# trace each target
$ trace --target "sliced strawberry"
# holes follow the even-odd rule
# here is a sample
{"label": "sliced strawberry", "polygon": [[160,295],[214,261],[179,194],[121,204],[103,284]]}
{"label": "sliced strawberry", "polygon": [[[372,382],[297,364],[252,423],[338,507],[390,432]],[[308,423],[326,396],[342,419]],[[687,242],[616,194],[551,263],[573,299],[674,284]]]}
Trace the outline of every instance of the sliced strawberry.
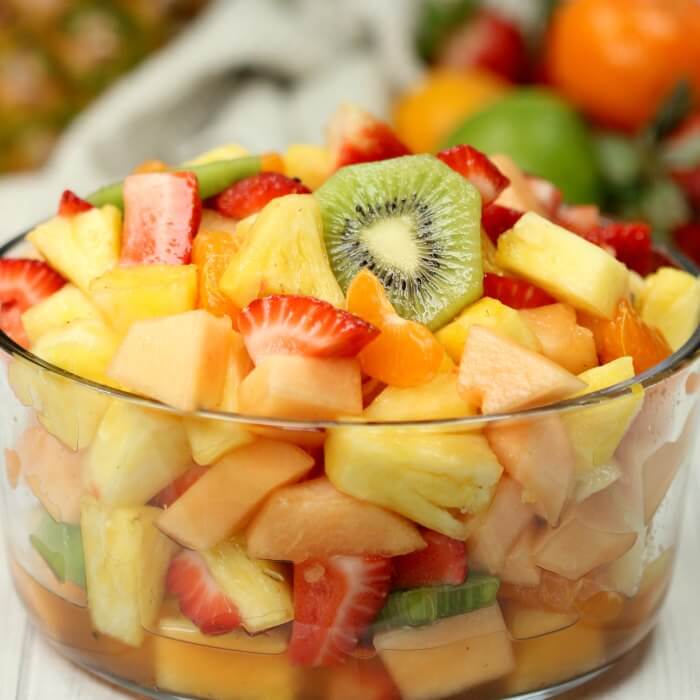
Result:
{"label": "sliced strawberry", "polygon": [[58,211],[59,216],[71,217],[94,208],[93,205],[78,196],[70,190],[65,190],[60,200]]}
{"label": "sliced strawberry", "polygon": [[599,225],[601,220],[599,208],[595,205],[567,205],[561,204],[557,210],[556,214],[553,218],[555,222],[567,229],[580,235],[585,235]]}
{"label": "sliced strawberry", "polygon": [[410,150],[401,142],[388,124],[355,105],[345,104],[337,110],[328,127],[328,143],[335,169],[352,164],[385,160],[411,154]]}
{"label": "sliced strawberry", "polygon": [[495,244],[501,234],[511,229],[519,219],[523,216],[524,212],[506,207],[493,203],[482,208],[482,226],[486,233]]}
{"label": "sliced strawberry", "polygon": [[527,175],[527,181],[533,194],[544,210],[547,216],[552,217],[556,214],[563,202],[563,194],[553,183],[546,179],[530,175]]}
{"label": "sliced strawberry", "polygon": [[533,308],[556,302],[548,293],[524,280],[512,277],[486,273],[484,277],[484,295],[499,300],[504,304],[516,309]]}
{"label": "sliced strawberry", "polygon": [[29,308],[51,295],[65,284],[65,280],[55,271],[44,262],[32,259],[0,259],[0,329],[20,345],[27,347],[29,343],[21,319],[21,314]]}
{"label": "sliced strawberry", "polygon": [[222,215],[231,218],[240,220],[261,210],[273,199],[290,194],[307,194],[311,191],[297,179],[290,178],[277,172],[263,172],[244,179],[232,185],[211,200],[211,205]]}
{"label": "sliced strawberry", "polygon": [[458,585],[464,582],[467,576],[466,549],[465,543],[430,530],[425,530],[421,534],[427,544],[426,548],[393,559],[395,573],[394,580],[394,588],[411,588],[442,584]]}
{"label": "sliced strawberry", "polygon": [[151,505],[162,508],[168,508],[186,492],[208,471],[208,467],[198,465],[194,465],[187,471],[156,495],[151,501]]}
{"label": "sliced strawberry", "polygon": [[442,65],[461,70],[474,67],[482,68],[498,74],[511,81],[517,81],[523,76],[528,64],[528,54],[523,36],[517,25],[494,11],[483,10],[467,21],[446,39],[437,61]]}
{"label": "sliced strawberry", "polygon": [[175,173],[151,173],[130,175],[124,182],[125,213],[121,257],[121,264],[187,264],[191,261],[192,240],[199,227],[202,207],[197,178],[192,172]]}
{"label": "sliced strawberry", "polygon": [[208,570],[204,560],[198,552],[184,550],[172,560],[168,571],[166,585],[168,592],[178,598],[181,612],[197,626],[203,634],[215,636],[229,633],[241,625],[241,617],[236,607],[217,585]]}
{"label": "sliced strawberry", "polygon": [[693,168],[681,169],[674,170],[671,174],[676,183],[683,189],[688,199],[695,208],[700,209],[700,165]]}
{"label": "sliced strawberry", "polygon": [[440,152],[436,156],[451,168],[465,177],[476,187],[481,195],[483,207],[494,201],[498,196],[508,185],[509,181],[489,158],[480,151],[468,145],[458,145]]}
{"label": "sliced strawberry", "polygon": [[336,556],[325,560],[310,560],[294,566],[294,604],[295,618],[289,650],[289,655],[293,663],[309,667],[327,666],[343,663],[346,657],[355,650],[361,635],[376,616],[383,605],[391,586],[392,563],[390,559],[367,557]]}
{"label": "sliced strawberry", "polygon": [[354,357],[379,334],[379,330],[359,317],[335,307],[327,302],[311,297],[288,295],[274,295],[253,300],[240,314],[238,324],[250,357],[257,363],[262,357],[272,354],[294,354],[317,357]]}
{"label": "sliced strawberry", "polygon": [[675,229],[673,234],[677,247],[690,259],[700,266],[700,221],[685,224]]}
{"label": "sliced strawberry", "polygon": [[643,222],[611,222],[604,225],[597,226],[583,234],[586,239],[595,244],[608,249],[622,262],[630,268],[642,275],[648,274],[651,270],[653,259],[651,231],[651,227]]}

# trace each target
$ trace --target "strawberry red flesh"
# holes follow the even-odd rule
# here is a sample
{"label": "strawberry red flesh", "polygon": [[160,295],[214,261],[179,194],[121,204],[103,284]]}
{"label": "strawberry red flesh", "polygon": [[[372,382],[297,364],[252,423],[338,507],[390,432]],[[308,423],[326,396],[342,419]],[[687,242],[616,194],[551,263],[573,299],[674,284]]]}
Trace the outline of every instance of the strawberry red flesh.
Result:
{"label": "strawberry red flesh", "polygon": [[464,582],[467,576],[466,549],[465,543],[427,529],[421,533],[427,544],[426,548],[393,559],[395,573],[394,580],[394,588],[411,588],[442,584],[458,585]]}
{"label": "strawberry red flesh", "polygon": [[70,190],[65,190],[60,200],[58,211],[59,216],[71,217],[94,208],[92,204],[84,200]]}
{"label": "strawberry red flesh", "polygon": [[459,173],[472,183],[480,193],[484,207],[493,202],[508,185],[509,181],[485,154],[471,146],[462,144],[437,153],[437,157],[452,169]]}
{"label": "strawberry red flesh", "polygon": [[256,213],[263,209],[269,202],[276,198],[291,194],[307,194],[311,192],[300,180],[291,178],[276,172],[264,172],[244,179],[232,185],[211,200],[211,206],[224,216],[239,220]]}
{"label": "strawberry red flesh", "polygon": [[523,36],[517,25],[495,12],[486,10],[480,12],[457,29],[447,38],[437,61],[442,65],[461,70],[477,67],[493,72],[511,81],[516,81],[523,77],[528,61],[527,50]]}
{"label": "strawberry red flesh", "polygon": [[29,345],[21,319],[22,313],[60,289],[65,283],[64,279],[44,262],[32,259],[0,259],[0,328],[16,342],[24,347]]}
{"label": "strawberry red flesh", "polygon": [[677,247],[690,259],[700,266],[700,221],[685,224],[675,229],[673,234]]}
{"label": "strawberry red flesh", "polygon": [[493,242],[496,243],[501,234],[511,229],[523,215],[523,212],[493,203],[484,207],[482,211],[482,226],[486,233]]}
{"label": "strawberry red flesh", "polygon": [[555,185],[548,180],[534,176],[528,174],[527,181],[533,194],[545,211],[546,215],[550,217],[555,216],[563,201],[563,194]]}
{"label": "strawberry red flesh", "polygon": [[391,587],[392,562],[389,558],[336,556],[326,560],[310,560],[294,566],[294,603],[295,617],[289,649],[289,656],[293,663],[309,667],[330,666],[343,663],[356,648],[360,637],[379,612]]}
{"label": "strawberry red flesh", "polygon": [[253,300],[240,314],[238,324],[249,354],[255,363],[265,356],[273,354],[294,354],[312,357],[339,358],[354,357],[380,333],[377,328],[351,313],[338,309],[329,303],[312,297],[289,295],[274,295]]}
{"label": "strawberry red flesh", "polygon": [[191,468],[156,495],[151,501],[151,505],[162,508],[168,508],[185,493],[208,471],[208,467],[197,465],[191,466]]}
{"label": "strawberry red flesh", "polygon": [[554,299],[548,293],[526,281],[521,279],[507,276],[502,276],[486,272],[484,276],[484,295],[496,299],[506,305],[516,309],[533,308],[555,303]]}
{"label": "strawberry red flesh", "polygon": [[159,173],[137,174],[127,177],[124,183],[125,212],[121,259],[123,265],[161,264],[189,264],[191,259],[192,241],[199,227],[202,207],[197,178],[192,172],[176,173]]}
{"label": "strawberry red flesh", "polygon": [[681,169],[674,170],[671,174],[674,180],[684,191],[689,201],[696,209],[700,209],[700,165],[693,168]]}
{"label": "strawberry red flesh", "polygon": [[167,591],[178,599],[181,612],[197,626],[203,634],[212,636],[226,634],[238,628],[241,623],[240,614],[236,607],[218,586],[209,572],[203,558],[197,552],[185,550],[173,559],[168,570],[166,585]]}
{"label": "strawberry red flesh", "polygon": [[617,258],[631,269],[642,275],[647,275],[651,271],[653,260],[651,229],[649,225],[643,222],[611,222],[604,225],[599,225],[584,233],[583,237],[599,246],[610,250]]}
{"label": "strawberry red flesh", "polygon": [[334,165],[336,169],[353,164],[378,161],[409,155],[411,152],[406,145],[402,143],[388,124],[378,119],[369,113],[354,105],[347,104],[342,106],[335,114],[328,127],[328,139]]}

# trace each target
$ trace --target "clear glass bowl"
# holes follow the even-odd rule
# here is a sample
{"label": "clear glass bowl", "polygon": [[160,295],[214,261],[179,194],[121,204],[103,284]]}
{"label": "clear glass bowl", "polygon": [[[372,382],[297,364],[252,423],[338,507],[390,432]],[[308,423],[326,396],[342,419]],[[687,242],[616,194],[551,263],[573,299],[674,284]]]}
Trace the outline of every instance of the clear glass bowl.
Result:
{"label": "clear glass bowl", "polygon": [[[185,415],[157,403],[86,381],[40,361],[0,333],[0,429],[6,469],[0,478],[4,529],[15,586],[28,612],[47,640],[63,655],[88,670],[138,692],[158,698],[186,697],[219,700],[422,700],[455,698],[550,697],[603,671],[642,640],[654,626],[670,582],[698,421],[700,386],[700,332],[662,365],[615,387],[552,406],[509,415],[395,424],[290,421],[206,412]],[[469,534],[470,566],[499,572],[502,581],[496,605],[421,628],[371,631],[345,665],[312,670],[291,664],[286,652],[292,624],[286,623],[254,635],[242,630],[219,637],[205,637],[181,615],[176,602],[162,595],[152,575],[175,550],[164,535],[141,545],[140,555],[109,531],[111,520],[81,520],[81,503],[98,496],[125,503],[144,504],[169,483],[168,470],[192,444],[194,429],[216,456],[243,431],[300,445],[316,459],[315,474],[322,475],[324,441],[331,434],[339,445],[381,446],[396,440],[425,456],[445,441],[456,451],[485,438],[507,472],[517,477],[544,506],[525,518],[519,490],[498,497],[484,516],[471,517],[459,511],[460,493],[478,494],[466,475],[424,478],[430,464],[411,465],[415,480],[388,474],[384,481],[395,498],[412,489]],[[9,244],[0,254],[12,255],[16,244]],[[289,578],[286,564],[279,571]]]}

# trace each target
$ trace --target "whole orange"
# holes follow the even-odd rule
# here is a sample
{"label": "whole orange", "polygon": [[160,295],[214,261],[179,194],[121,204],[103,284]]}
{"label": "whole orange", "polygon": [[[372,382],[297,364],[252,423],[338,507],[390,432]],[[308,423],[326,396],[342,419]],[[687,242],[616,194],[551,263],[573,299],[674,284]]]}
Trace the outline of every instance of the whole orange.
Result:
{"label": "whole orange", "polygon": [[551,24],[547,49],[548,75],[558,90],[590,116],[609,126],[633,130],[647,123],[680,79],[688,78],[693,85],[696,99],[700,91],[700,2],[696,0],[567,0],[556,11]]}

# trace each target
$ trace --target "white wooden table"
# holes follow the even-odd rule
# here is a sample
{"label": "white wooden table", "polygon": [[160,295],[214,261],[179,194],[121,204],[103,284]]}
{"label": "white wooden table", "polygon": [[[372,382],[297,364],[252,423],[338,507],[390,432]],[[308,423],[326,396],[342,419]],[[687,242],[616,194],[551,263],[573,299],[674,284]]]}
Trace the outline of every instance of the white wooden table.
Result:
{"label": "white wooden table", "polygon": [[[660,626],[641,648],[608,674],[583,688],[563,696],[561,700],[588,700],[592,698],[604,700],[700,700],[700,450],[690,482],[683,536],[675,579]],[[33,627],[28,623],[12,590],[4,560],[4,548],[0,545],[0,604],[2,631],[0,645],[0,700],[122,700],[133,697],[99,682],[65,661],[43,643]]]}

